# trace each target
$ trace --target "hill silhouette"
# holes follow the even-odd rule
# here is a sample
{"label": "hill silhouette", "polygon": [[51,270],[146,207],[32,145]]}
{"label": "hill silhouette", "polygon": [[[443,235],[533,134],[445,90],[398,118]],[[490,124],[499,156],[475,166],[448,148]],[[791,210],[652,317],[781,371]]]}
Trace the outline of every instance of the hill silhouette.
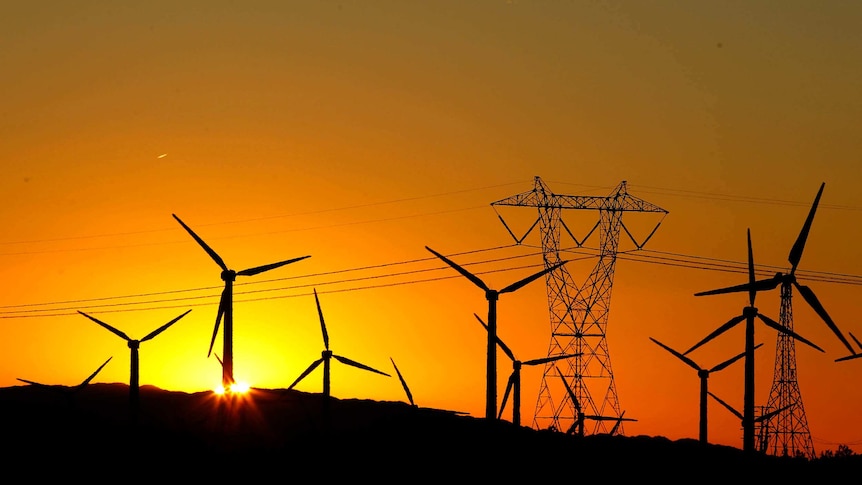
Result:
{"label": "hill silhouette", "polygon": [[96,383],[72,392],[50,392],[73,388],[25,386],[0,388],[0,422],[6,465],[26,467],[35,478],[66,477],[73,473],[91,479],[157,478],[265,480],[299,476],[326,479],[372,479],[379,482],[510,479],[542,480],[557,479],[653,479],[676,482],[705,479],[802,478],[835,478],[862,469],[862,455],[811,460],[747,453],[732,447],[702,444],[693,439],[671,440],[663,437],[599,435],[580,437],[549,430],[537,430],[503,421],[491,421],[446,410],[418,407],[402,402],[325,398],[320,394],[282,389],[252,389],[245,395],[223,396],[210,392],[184,393],[141,385],[139,413],[131,415],[128,385]]}

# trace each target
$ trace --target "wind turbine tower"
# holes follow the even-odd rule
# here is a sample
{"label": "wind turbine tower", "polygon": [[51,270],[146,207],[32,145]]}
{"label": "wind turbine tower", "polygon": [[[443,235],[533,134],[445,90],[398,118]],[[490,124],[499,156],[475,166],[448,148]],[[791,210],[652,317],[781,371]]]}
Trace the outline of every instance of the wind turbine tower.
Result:
{"label": "wind turbine tower", "polygon": [[[518,239],[498,212],[501,222],[519,245],[536,226],[540,226],[544,267],[550,268],[561,263],[561,228],[569,234],[579,248],[598,228],[600,236],[597,262],[582,286],[578,286],[566,266],[559,266],[545,275],[551,327],[548,357],[568,354],[574,356],[557,361],[577,400],[573,402],[568,389],[562,385],[552,362],[545,365],[532,426],[537,429],[568,429],[578,418],[577,403],[585,414],[615,416],[620,423],[622,417],[606,337],[611,293],[620,234],[623,230],[640,250],[660,226],[661,220],[641,244],[637,242],[623,223],[622,218],[624,212],[647,212],[667,215],[667,210],[628,194],[626,182],[622,182],[607,196],[579,196],[554,194],[539,177],[535,177],[533,190],[492,202],[492,207],[503,206],[535,207],[538,211],[538,218],[523,236]],[[599,212],[598,222],[580,242],[567,227],[561,216],[564,209],[594,210]],[[597,420],[590,434],[607,433],[605,420]],[[615,431],[619,434],[624,434],[620,425]]]}

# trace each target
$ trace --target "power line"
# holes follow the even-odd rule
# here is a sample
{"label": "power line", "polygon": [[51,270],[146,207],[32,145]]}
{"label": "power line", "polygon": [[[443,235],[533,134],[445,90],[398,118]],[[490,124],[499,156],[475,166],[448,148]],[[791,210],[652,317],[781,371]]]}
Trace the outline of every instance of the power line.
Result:
{"label": "power line", "polygon": [[[203,303],[198,300],[219,298],[219,293],[175,298],[151,299],[159,296],[192,292],[220,290],[220,286],[206,287],[110,297],[17,305],[1,306],[0,319],[72,315],[80,306],[106,313],[147,310],[193,306],[215,305],[215,302]],[[740,273],[747,273],[747,263],[688,255],[641,249],[619,252],[617,257],[623,260],[700,270]],[[445,265],[432,267],[335,280],[235,292],[236,295],[250,295],[301,290],[313,287],[330,286],[414,275],[445,269]],[[432,261],[437,258],[428,257],[367,266],[238,284],[236,286],[247,286],[372,270]],[[796,273],[800,277],[808,280],[841,284],[862,285],[862,276],[823,272],[808,271]],[[430,282],[458,277],[457,275],[437,278],[427,278],[325,290],[318,293],[334,293],[374,289]],[[563,253],[575,255],[570,261],[599,257],[597,248],[564,248]],[[522,258],[541,255],[541,251],[511,256],[482,260],[461,264],[466,266],[504,262]],[[247,302],[307,296],[312,293],[301,293],[240,299],[236,302]],[[455,253],[454,257],[512,248],[517,245],[508,245]],[[539,267],[541,263],[490,270],[475,274],[486,274]],[[757,274],[771,276],[770,268],[777,267],[762,266],[756,269]],[[151,298],[142,301],[103,303],[118,300],[125,300],[133,298]],[[62,307],[58,305],[71,305],[77,303],[83,305]],[[178,302],[187,302],[181,306]]]}

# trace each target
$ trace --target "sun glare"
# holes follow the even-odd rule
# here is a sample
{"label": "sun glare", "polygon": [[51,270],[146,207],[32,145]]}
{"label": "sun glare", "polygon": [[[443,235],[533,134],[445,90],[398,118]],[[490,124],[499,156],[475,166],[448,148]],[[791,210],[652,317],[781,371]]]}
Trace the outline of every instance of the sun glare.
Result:
{"label": "sun glare", "polygon": [[235,394],[244,394],[248,392],[250,388],[250,384],[243,382],[236,382],[230,386],[229,390],[225,389],[222,385],[219,385],[213,389],[216,394],[223,395],[228,392]]}

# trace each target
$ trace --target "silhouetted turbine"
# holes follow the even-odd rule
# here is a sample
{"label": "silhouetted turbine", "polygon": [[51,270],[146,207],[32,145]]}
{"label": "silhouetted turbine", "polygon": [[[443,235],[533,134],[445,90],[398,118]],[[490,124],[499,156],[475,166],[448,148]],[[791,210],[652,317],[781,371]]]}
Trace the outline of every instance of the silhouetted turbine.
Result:
{"label": "silhouetted turbine", "polygon": [[622,412],[619,417],[613,416],[589,415],[585,415],[582,410],[576,395],[569,385],[560,369],[555,366],[558,374],[567,392],[575,407],[576,413],[575,419],[572,425],[566,432],[566,434],[571,434],[574,432],[579,436],[584,436],[584,423],[586,419],[597,421],[617,421],[609,433],[612,436],[617,430],[622,421],[637,421],[636,419],[630,418],[624,418],[625,411]]}
{"label": "silhouetted turbine", "polygon": [[148,334],[140,340],[131,339],[128,335],[112,326],[81,311],[77,312],[113,333],[126,341],[130,350],[130,382],[129,387],[132,412],[136,413],[139,402],[139,347],[141,343],[151,339],[160,334],[187,314],[192,310],[188,310],[180,315]]}
{"label": "silhouetted turbine", "polygon": [[487,329],[488,327],[486,378],[486,419],[491,420],[496,419],[496,339],[497,326],[496,311],[496,305],[499,295],[514,291],[567,263],[567,261],[562,261],[541,271],[516,282],[500,290],[494,290],[490,288],[479,278],[439,253],[426,246],[426,249],[460,273],[485,292],[485,297],[488,302],[488,307]]}
{"label": "silhouetted turbine", "polygon": [[[498,345],[513,363],[513,370],[508,379],[497,418],[498,420],[502,417],[509,394],[513,392],[513,413],[512,422],[516,425],[520,425],[520,402],[521,386],[520,373],[521,367],[525,365],[530,366],[539,365],[560,360],[566,358],[575,357],[581,354],[565,354],[535,359],[522,362],[516,358],[510,348],[497,335],[496,340]],[[488,330],[488,326],[475,312],[474,315],[486,330]]]}
{"label": "silhouetted turbine", "polygon": [[390,361],[391,361],[396,372],[403,389],[405,392],[409,401],[412,406],[416,406],[411,392],[406,382],[397,366],[392,358],[390,356]]}
{"label": "silhouetted turbine", "polygon": [[[707,433],[708,435],[707,415],[708,379],[711,373],[719,371],[727,367],[745,356],[745,351],[709,369],[704,369],[697,365],[693,360],[660,342],[650,336],[651,340],[672,354],[697,371],[700,381],[699,418],[699,441],[704,444],[708,444]],[[763,345],[758,344],[755,348],[755,350]]]}
{"label": "silhouetted turbine", "polygon": [[[753,254],[749,229],[747,233],[748,247],[748,263],[749,283],[745,287],[749,293],[749,305],[743,308],[742,314],[731,319],[688,350],[683,354],[687,354],[745,320],[745,356],[743,442],[743,451],[755,451],[754,444],[754,395],[754,328],[755,318],[759,318],[766,325],[790,336],[824,353],[821,348],[787,328],[783,325],[760,313],[754,305],[756,293],[759,289],[755,280]],[[711,291],[695,293],[696,297],[715,293]]]}
{"label": "silhouetted turbine", "polygon": [[743,284],[699,293],[698,296],[748,291],[751,285],[757,291],[766,291],[781,286],[781,295],[789,298],[792,293],[792,288],[795,287],[809,305],[827,325],[851,353],[855,353],[852,346],[839,329],[812,290],[807,286],[799,284],[796,277],[796,271],[800,261],[815,214],[818,204],[826,183],[822,183],[799,234],[787,257],[791,267],[788,273],[777,272],[773,277]]}
{"label": "silhouetted turbine", "polygon": [[326,403],[330,395],[330,361],[332,357],[344,364],[390,377],[391,375],[368,366],[339,355],[335,354],[330,350],[329,343],[329,338],[317,293],[315,288],[314,293],[324,344],[324,349],[320,358],[314,361],[287,389],[291,389],[295,386],[322,363],[324,364],[323,375],[323,393]]}
{"label": "silhouetted turbine", "polygon": [[188,232],[216,263],[222,269],[221,278],[225,283],[219,304],[216,320],[209,350],[207,356],[211,354],[215,339],[217,335],[222,317],[224,317],[223,346],[223,371],[222,384],[227,391],[234,382],[233,375],[233,349],[232,345],[233,327],[233,284],[237,276],[251,276],[311,257],[304,256],[274,263],[255,267],[239,271],[235,271],[227,267],[222,258],[176,215],[172,214],[179,224]]}
{"label": "silhouetted turbine", "polygon": [[[796,403],[792,403],[757,417],[752,421],[755,423],[760,423],[764,421],[767,421],[772,417],[793,406]],[[713,398],[741,420],[745,421],[744,415],[728,404],[711,392],[707,393]]]}
{"label": "silhouetted turbine", "polygon": [[78,385],[71,387],[44,384],[26,379],[18,378],[16,379],[22,382],[39,387],[61,392],[65,394],[73,394],[79,391],[92,381],[92,380],[113,357],[109,357],[106,361],[97,368],[94,372]]}
{"label": "silhouetted turbine", "polygon": [[[835,359],[836,362],[850,360],[860,358],[862,358],[862,353],[857,353],[851,349],[851,355]],[[862,350],[862,343],[851,333],[853,332],[848,332],[858,347],[859,346]]]}

